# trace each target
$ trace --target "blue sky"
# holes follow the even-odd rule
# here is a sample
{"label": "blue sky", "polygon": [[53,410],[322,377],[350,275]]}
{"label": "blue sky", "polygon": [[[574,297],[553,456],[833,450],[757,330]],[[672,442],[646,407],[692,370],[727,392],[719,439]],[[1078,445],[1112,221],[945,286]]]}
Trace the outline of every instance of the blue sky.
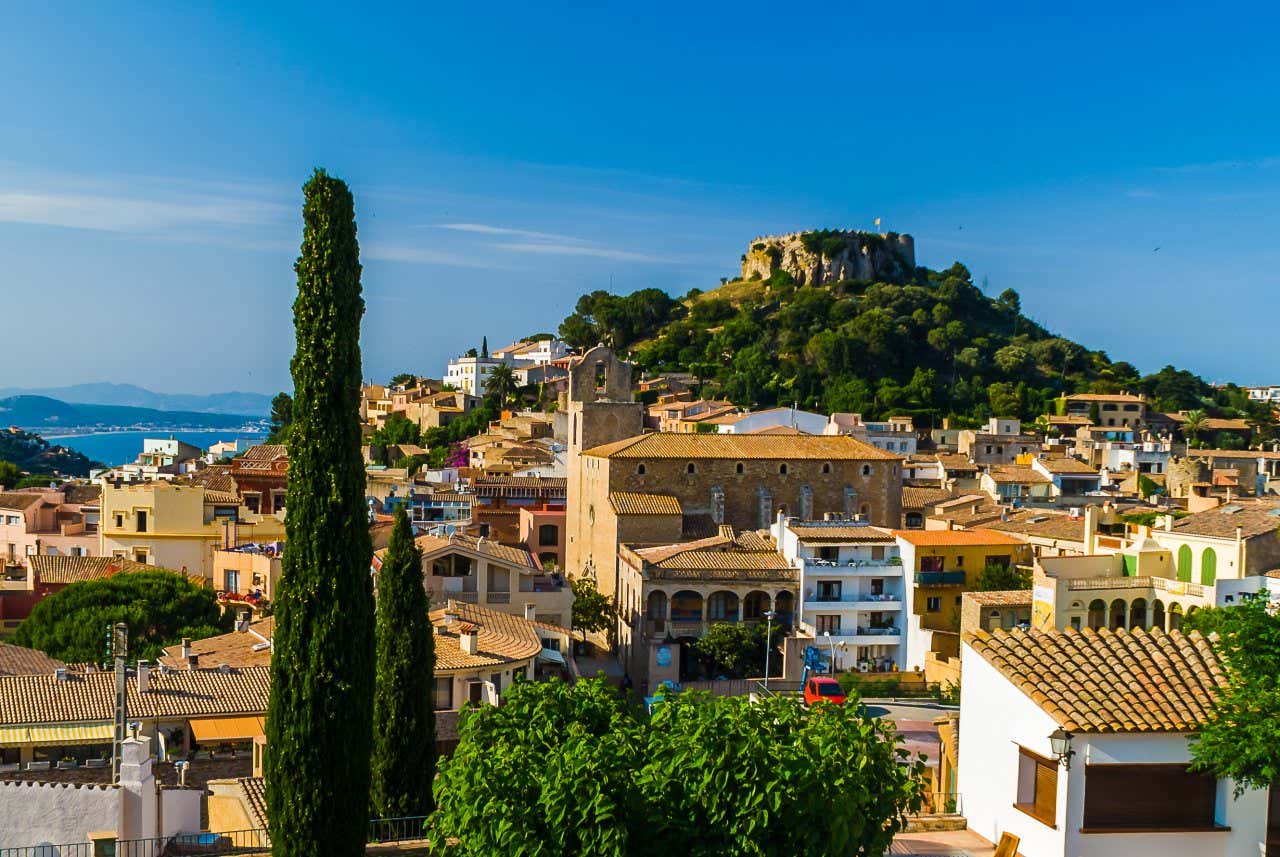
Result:
{"label": "blue sky", "polygon": [[919,261],[942,268],[959,258],[994,292],[1017,288],[1025,311],[1061,333],[1150,371],[1171,362],[1220,381],[1278,382],[1271,333],[1280,304],[1280,66],[1273,60],[1274,6],[1217,14],[1203,4],[1135,6],[934,5],[622,4],[424,4],[357,16],[340,6],[190,5],[155,6],[44,4],[7,8],[0,75],[0,252],[8,353],[28,356],[0,367],[0,387],[122,380],[164,391],[276,390],[287,387],[301,183],[316,164],[347,179],[356,196],[368,305],[364,326],[365,375],[381,379],[404,369],[439,375],[447,358],[488,337],[491,345],[555,327],[583,291],[657,286],[676,294],[717,284],[755,234],[811,227],[884,225],[915,235]]}

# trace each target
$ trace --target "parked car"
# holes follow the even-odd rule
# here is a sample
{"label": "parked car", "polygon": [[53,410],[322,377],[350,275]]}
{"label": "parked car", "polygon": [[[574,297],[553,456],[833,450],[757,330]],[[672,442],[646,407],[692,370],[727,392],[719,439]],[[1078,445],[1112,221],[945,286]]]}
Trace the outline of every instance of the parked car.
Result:
{"label": "parked car", "polygon": [[811,677],[806,682],[803,696],[805,705],[812,705],[819,701],[823,701],[838,705],[845,703],[847,697],[845,691],[835,679],[828,676]]}

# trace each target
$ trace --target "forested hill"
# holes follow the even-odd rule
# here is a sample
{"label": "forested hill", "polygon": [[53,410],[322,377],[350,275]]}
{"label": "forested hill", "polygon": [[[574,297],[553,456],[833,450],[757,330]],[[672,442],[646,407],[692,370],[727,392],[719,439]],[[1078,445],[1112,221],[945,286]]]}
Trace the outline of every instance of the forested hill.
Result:
{"label": "forested hill", "polygon": [[560,335],[576,348],[609,343],[651,373],[687,371],[705,380],[705,392],[754,408],[793,404],[821,411],[853,411],[871,418],[906,412],[927,425],[949,415],[970,423],[994,415],[1015,415],[1029,421],[1051,410],[1061,392],[1145,392],[1161,410],[1235,405],[1240,391],[1217,391],[1191,373],[1168,367],[1145,378],[1131,365],[1061,337],[1022,314],[1019,294],[1011,288],[994,297],[983,293],[962,263],[940,271],[919,267],[896,283],[846,280],[819,286],[799,286],[788,272],[776,269],[768,279],[731,280],[706,293],[696,290],[678,300],[655,288],[620,297],[600,290],[579,298],[575,312],[560,325]]}

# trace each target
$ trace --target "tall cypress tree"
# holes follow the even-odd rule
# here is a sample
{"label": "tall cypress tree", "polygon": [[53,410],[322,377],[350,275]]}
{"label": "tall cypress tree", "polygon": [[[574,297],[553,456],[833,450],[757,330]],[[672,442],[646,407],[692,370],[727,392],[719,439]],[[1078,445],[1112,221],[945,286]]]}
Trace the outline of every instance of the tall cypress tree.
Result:
{"label": "tall cypress tree", "polygon": [[358,410],[361,383],[360,324],[364,308],[353,199],[345,183],[317,169],[304,188],[304,234],[297,263],[298,293],[294,305],[296,352],[291,364],[294,392],[289,448],[286,542],[276,608],[265,765],[267,803],[274,857],[363,856],[368,830],[372,698],[374,683],[373,597],[370,576],[371,544],[368,526]]}
{"label": "tall cypress tree", "polygon": [[433,635],[422,571],[422,556],[414,541],[408,518],[403,505],[397,508],[393,529],[378,577],[376,616],[376,689],[374,701],[372,772],[372,810],[383,818],[426,815],[434,809],[432,789],[436,763],[433,697],[435,656]]}

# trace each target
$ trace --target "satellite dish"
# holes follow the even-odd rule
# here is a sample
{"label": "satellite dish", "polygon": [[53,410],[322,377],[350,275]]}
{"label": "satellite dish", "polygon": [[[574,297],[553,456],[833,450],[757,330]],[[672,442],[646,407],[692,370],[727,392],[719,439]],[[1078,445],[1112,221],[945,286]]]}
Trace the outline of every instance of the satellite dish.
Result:
{"label": "satellite dish", "polygon": [[457,530],[456,525],[450,524],[445,527],[445,531],[446,535],[451,536],[455,534]]}

